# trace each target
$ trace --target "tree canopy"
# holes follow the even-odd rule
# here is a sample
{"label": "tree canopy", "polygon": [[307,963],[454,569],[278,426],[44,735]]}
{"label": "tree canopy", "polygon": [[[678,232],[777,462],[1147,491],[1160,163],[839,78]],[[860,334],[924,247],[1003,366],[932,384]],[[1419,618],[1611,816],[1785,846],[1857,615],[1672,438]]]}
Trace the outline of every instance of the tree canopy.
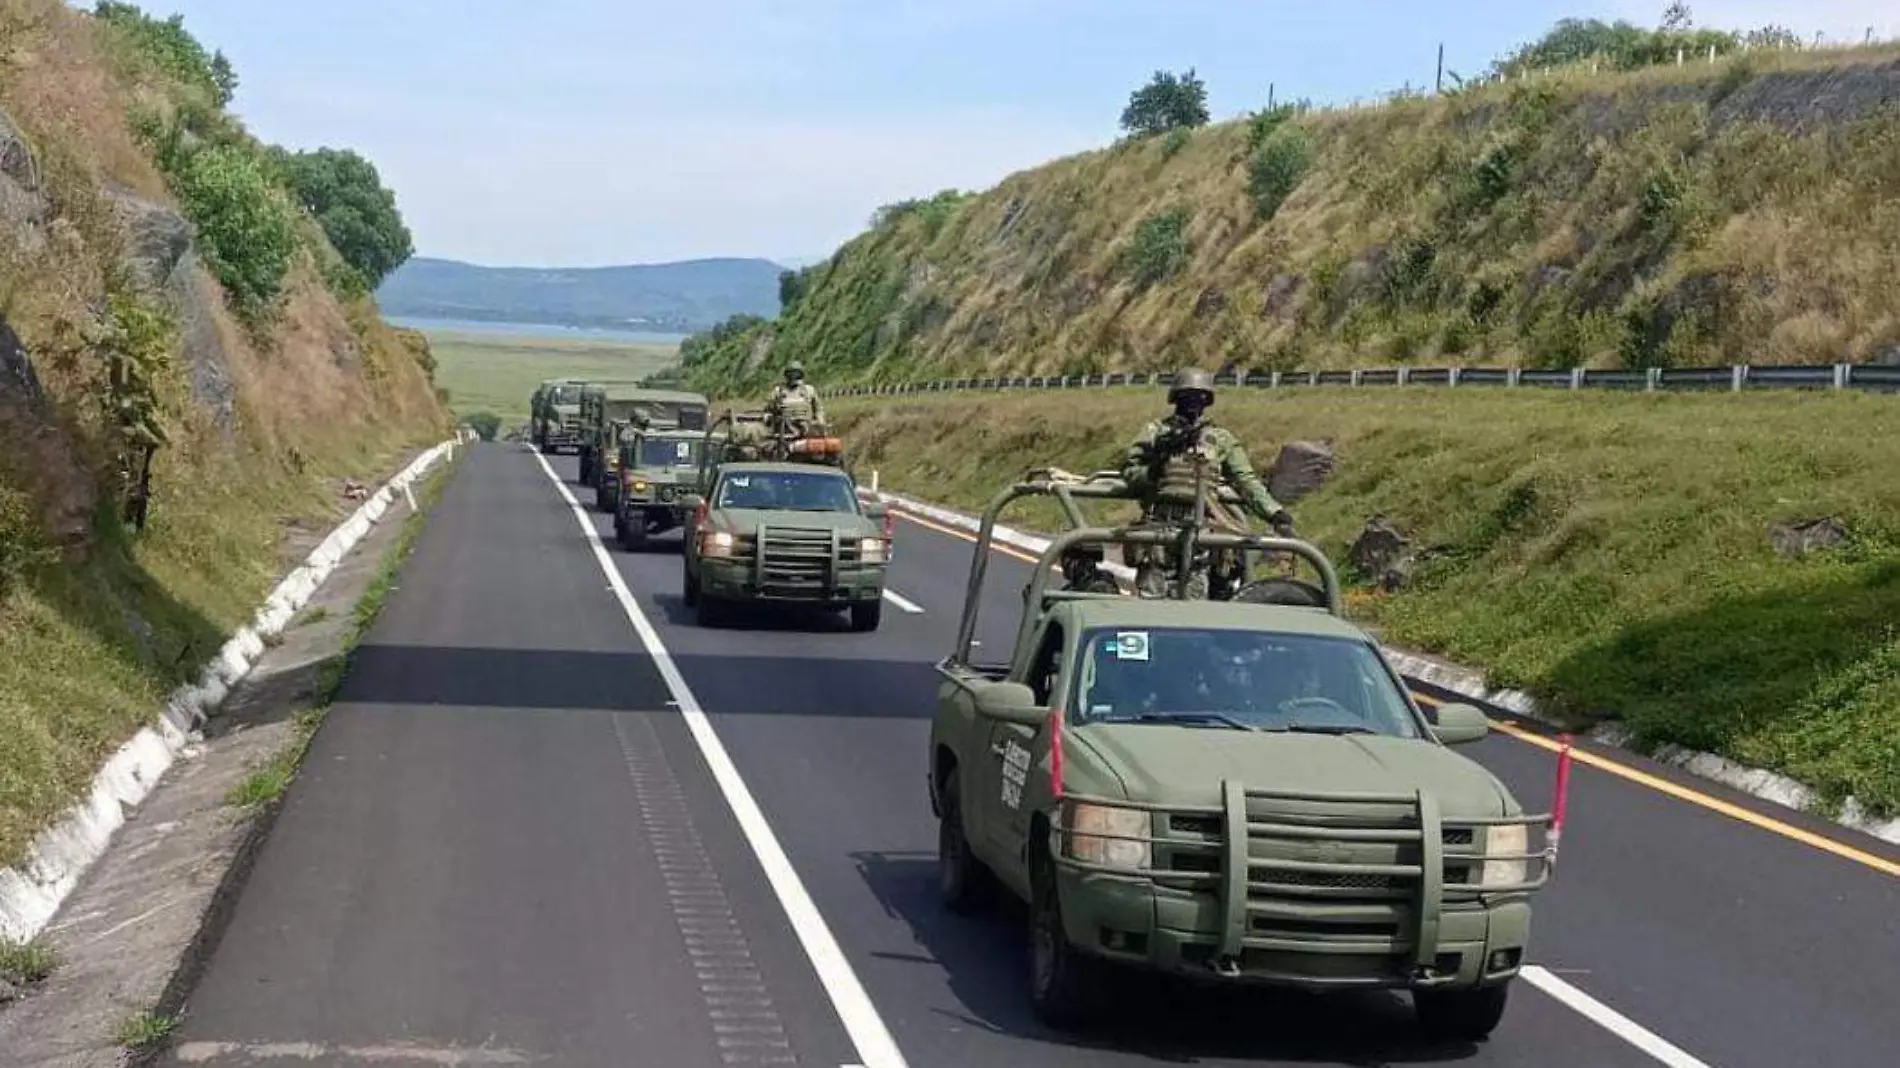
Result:
{"label": "tree canopy", "polygon": [[1194,68],[1179,75],[1164,71],[1156,71],[1149,83],[1132,93],[1120,119],[1121,127],[1136,136],[1146,136],[1174,130],[1205,126],[1210,120],[1205,83],[1198,78]]}
{"label": "tree canopy", "polygon": [[345,149],[320,148],[311,152],[280,152],[279,161],[288,185],[302,204],[317,219],[331,244],[368,289],[372,289],[413,254],[412,236],[399,214],[393,193],[383,185],[375,166],[356,152]]}

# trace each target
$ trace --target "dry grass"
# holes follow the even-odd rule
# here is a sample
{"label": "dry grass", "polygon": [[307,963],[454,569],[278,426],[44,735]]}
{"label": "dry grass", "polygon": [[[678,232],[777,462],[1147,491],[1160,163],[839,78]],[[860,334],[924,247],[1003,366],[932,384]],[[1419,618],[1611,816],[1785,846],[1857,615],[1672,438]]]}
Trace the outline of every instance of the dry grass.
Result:
{"label": "dry grass", "polygon": [[257,338],[237,326],[219,301],[210,309],[236,391],[236,426],[223,430],[190,396],[186,353],[175,353],[158,383],[171,442],[156,457],[150,524],[137,536],[120,529],[103,486],[108,467],[96,396],[105,370],[79,334],[103,299],[124,239],[98,191],[112,183],[165,203],[163,183],[126,128],[126,89],[107,68],[89,19],[56,0],[0,0],[0,105],[33,145],[52,210],[42,241],[0,233],[0,311],[23,339],[52,405],[51,421],[30,418],[16,404],[0,420],[0,502],[26,518],[18,540],[32,548],[25,563],[0,578],[0,864],[18,860],[31,836],[72,802],[106,756],[156,713],[165,694],[197,672],[282,574],[286,529],[324,529],[345,512],[337,487],[345,476],[374,482],[415,446],[436,440],[447,428],[420,350],[380,322],[369,305],[341,309],[306,263],[293,274],[282,314],[267,335]]}
{"label": "dry grass", "polygon": [[[1099,149],[1011,176],[993,189],[942,212],[914,211],[847,244],[779,324],[773,358],[761,369],[745,359],[751,338],[739,338],[697,364],[698,381],[713,388],[748,388],[795,356],[824,381],[899,381],[960,375],[1164,369],[1181,363],[1273,368],[1462,363],[1552,366],[1863,360],[1900,343],[1900,292],[1886,282],[1900,267],[1900,130],[1891,101],[1900,83],[1900,48],[1775,53],[1619,75],[1575,71],[1373,108],[1311,112],[1295,120],[1315,145],[1314,168],[1268,222],[1259,220],[1247,193],[1248,124],[1234,121],[1197,131],[1175,152],[1160,138]],[[1191,211],[1184,270],[1144,289],[1117,266],[1143,219],[1180,206]]]}
{"label": "dry grass", "polygon": [[[1649,740],[1676,742],[1779,768],[1815,784],[1832,799],[1853,795],[1885,812],[1900,811],[1900,487],[1900,409],[1892,398],[1856,396],[1628,396],[1430,391],[1359,393],[1322,389],[1287,398],[1227,393],[1216,413],[1247,442],[1261,468],[1288,439],[1330,440],[1341,465],[1332,485],[1294,507],[1302,529],[1339,560],[1369,515],[1383,514],[1429,552],[1413,589],[1387,597],[1362,588],[1354,598],[1363,617],[1394,642],[1488,669],[1495,684],[1523,686],[1571,713],[1619,716]],[[886,487],[967,509],[979,508],[1012,472],[1051,462],[1079,471],[1114,465],[1127,437],[1162,406],[1156,393],[1116,389],[1099,394],[962,396],[890,403],[836,401],[860,472],[876,466]],[[1794,563],[1774,555],[1765,533],[1771,522],[1836,515],[1852,530],[1852,547]],[[1019,524],[1047,528],[1048,513],[1023,512]]]}

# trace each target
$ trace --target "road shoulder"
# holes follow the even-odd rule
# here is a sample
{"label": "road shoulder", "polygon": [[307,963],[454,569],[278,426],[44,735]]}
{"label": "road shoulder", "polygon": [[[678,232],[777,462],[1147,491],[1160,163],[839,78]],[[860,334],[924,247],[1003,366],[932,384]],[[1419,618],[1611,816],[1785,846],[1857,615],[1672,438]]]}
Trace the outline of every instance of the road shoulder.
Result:
{"label": "road shoulder", "polygon": [[[399,496],[388,518],[373,526],[260,658],[143,804],[137,808],[40,937],[59,962],[43,984],[0,1013],[0,1045],[19,1068],[89,1068],[144,1063],[172,1029],[199,972],[218,942],[229,912],[281,805],[284,789],[319,714],[340,681],[350,648],[374,614],[391,570],[399,563],[454,467],[453,460],[435,469],[415,490],[417,513]],[[145,1047],[128,1048],[125,1041],[137,1034],[152,1040]]]}

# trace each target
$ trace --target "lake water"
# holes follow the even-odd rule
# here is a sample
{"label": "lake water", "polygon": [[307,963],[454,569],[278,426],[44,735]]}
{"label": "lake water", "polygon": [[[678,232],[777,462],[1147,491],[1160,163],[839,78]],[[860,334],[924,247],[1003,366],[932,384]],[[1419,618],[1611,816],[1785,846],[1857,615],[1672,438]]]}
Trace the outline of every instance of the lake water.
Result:
{"label": "lake water", "polygon": [[674,333],[580,327],[561,325],[387,316],[386,320],[396,326],[427,332],[447,332],[504,337],[569,338],[589,340],[676,345],[690,335]]}

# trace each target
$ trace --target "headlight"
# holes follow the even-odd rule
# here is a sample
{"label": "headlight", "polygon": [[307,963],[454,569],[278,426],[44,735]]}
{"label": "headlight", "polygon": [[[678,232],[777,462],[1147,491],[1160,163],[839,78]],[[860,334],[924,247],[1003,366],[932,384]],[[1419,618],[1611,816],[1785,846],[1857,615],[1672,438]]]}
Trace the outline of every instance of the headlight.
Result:
{"label": "headlight", "polygon": [[631,490],[636,493],[646,493],[648,489],[648,483],[643,480],[635,479],[631,484]]}
{"label": "headlight", "polygon": [[[1482,866],[1480,885],[1486,887],[1507,886],[1526,881],[1528,862],[1521,856],[1528,853],[1528,825],[1519,823],[1488,826],[1485,832],[1485,860]],[[1499,857],[1511,857],[1516,854],[1516,859],[1489,859]]]}
{"label": "headlight", "polygon": [[1150,813],[1142,810],[1078,803],[1073,810],[1068,854],[1074,859],[1086,863],[1129,870],[1145,869],[1151,865],[1150,843],[1146,839],[1153,833]]}
{"label": "headlight", "polygon": [[860,539],[860,559],[863,564],[879,564],[886,563],[889,558],[889,544],[884,538],[873,537]]}
{"label": "headlight", "polygon": [[734,554],[735,538],[731,533],[712,531],[703,531],[699,538],[699,551],[702,556],[715,557],[728,557]]}

